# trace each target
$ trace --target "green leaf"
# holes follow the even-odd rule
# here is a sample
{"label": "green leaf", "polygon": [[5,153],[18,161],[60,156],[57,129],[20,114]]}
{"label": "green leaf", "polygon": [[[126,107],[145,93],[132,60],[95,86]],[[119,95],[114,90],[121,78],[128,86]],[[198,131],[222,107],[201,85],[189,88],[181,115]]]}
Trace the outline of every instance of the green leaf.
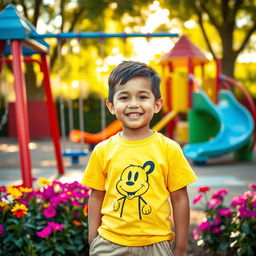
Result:
{"label": "green leaf", "polygon": [[243,223],[242,226],[242,231],[246,234],[250,234],[250,228],[248,224],[247,223]]}
{"label": "green leaf", "polygon": [[20,229],[20,225],[18,224],[11,224],[13,225],[9,225],[7,229],[10,230],[15,230],[16,231]]}
{"label": "green leaf", "polygon": [[64,248],[61,246],[57,246],[56,245],[55,250],[63,255],[65,255],[65,253],[66,253]]}
{"label": "green leaf", "polygon": [[7,224],[14,224],[12,223],[19,225],[20,225],[20,223],[18,219],[10,218],[12,219],[8,219],[7,221]]}
{"label": "green leaf", "polygon": [[11,234],[10,234],[4,239],[4,243],[8,243],[9,241],[13,241],[14,240],[14,236]]}
{"label": "green leaf", "polygon": [[71,251],[75,251],[76,249],[77,248],[73,245],[66,245],[64,246],[67,250]]}
{"label": "green leaf", "polygon": [[254,256],[255,255],[253,249],[249,246],[248,245],[247,251],[247,255],[250,256]]}
{"label": "green leaf", "polygon": [[223,251],[229,248],[229,243],[220,243],[218,249],[222,251]]}
{"label": "green leaf", "polygon": [[23,244],[23,239],[21,238],[17,240],[15,240],[13,241],[17,247],[22,248]]}
{"label": "green leaf", "polygon": [[51,250],[49,250],[45,252],[44,255],[45,256],[52,256],[53,255],[53,251]]}
{"label": "green leaf", "polygon": [[77,246],[77,251],[81,251],[85,246],[85,244],[81,244]]}

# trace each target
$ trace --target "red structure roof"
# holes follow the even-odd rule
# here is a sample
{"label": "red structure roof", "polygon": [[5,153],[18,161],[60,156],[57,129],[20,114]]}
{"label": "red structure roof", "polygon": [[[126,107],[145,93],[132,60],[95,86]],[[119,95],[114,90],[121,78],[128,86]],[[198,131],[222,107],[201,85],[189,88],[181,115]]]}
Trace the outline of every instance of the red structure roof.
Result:
{"label": "red structure roof", "polygon": [[183,35],[171,50],[165,55],[161,58],[161,63],[169,62],[173,63],[174,66],[186,66],[187,64],[187,60],[191,57],[193,65],[197,65],[206,63],[209,61],[208,60],[202,52],[189,40],[187,36]]}

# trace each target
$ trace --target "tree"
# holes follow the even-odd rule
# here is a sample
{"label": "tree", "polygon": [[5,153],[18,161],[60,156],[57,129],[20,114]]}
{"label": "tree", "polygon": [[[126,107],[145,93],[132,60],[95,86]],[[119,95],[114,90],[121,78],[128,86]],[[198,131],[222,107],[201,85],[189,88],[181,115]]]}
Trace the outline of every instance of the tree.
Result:
{"label": "tree", "polygon": [[[185,21],[191,18],[196,18],[208,48],[214,58],[219,57],[222,59],[222,69],[223,73],[232,77],[234,76],[235,62],[238,56],[245,48],[250,40],[251,37],[256,30],[256,0],[186,0],[182,1],[168,0],[163,2],[163,6],[168,6],[171,12],[171,15],[179,18]],[[214,48],[213,43],[216,36],[220,39],[221,45],[221,52]],[[210,34],[205,27],[208,22],[214,27],[216,34]]]}
{"label": "tree", "polygon": [[[140,7],[149,3],[149,0],[138,0],[130,1],[132,0],[125,1],[119,0],[115,1],[111,0],[101,0],[97,1],[93,0],[60,0],[51,2],[42,0],[0,0],[0,9],[3,9],[7,4],[12,3],[17,7],[23,16],[24,16],[37,28],[40,20],[41,23],[47,24],[48,28],[51,27],[51,30],[46,32],[51,32],[55,33],[75,31],[105,31],[106,22],[105,21],[105,12],[109,9],[114,9],[112,18],[120,21],[121,24],[121,16],[126,12],[132,13],[135,16],[140,14]],[[27,62],[25,76],[27,87],[27,91],[28,99],[39,99],[43,97],[42,86],[38,86],[39,82],[37,80],[36,73],[32,64],[28,63]],[[54,67],[58,54],[57,44],[51,50],[51,68]],[[60,46],[61,48],[66,44],[66,40],[61,40]],[[58,17],[59,22],[55,22]],[[82,45],[86,47],[86,42]]]}

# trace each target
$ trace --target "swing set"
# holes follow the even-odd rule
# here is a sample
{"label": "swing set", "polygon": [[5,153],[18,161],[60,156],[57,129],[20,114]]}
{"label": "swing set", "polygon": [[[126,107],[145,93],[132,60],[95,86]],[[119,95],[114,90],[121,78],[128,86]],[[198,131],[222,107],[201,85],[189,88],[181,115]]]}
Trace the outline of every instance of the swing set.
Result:
{"label": "swing set", "polygon": [[[54,34],[38,34],[32,24],[18,13],[15,7],[11,3],[5,7],[0,14],[0,56],[2,56],[0,60],[0,71],[3,64],[7,62],[11,64],[14,81],[14,86],[16,98],[15,106],[18,142],[20,151],[20,160],[23,185],[27,187],[33,187],[31,171],[31,160],[29,146],[30,138],[28,124],[27,99],[25,91],[26,86],[24,77],[23,62],[30,62],[38,64],[43,75],[43,85],[46,98],[47,110],[52,140],[53,142],[58,171],[59,176],[64,174],[60,140],[60,132],[57,116],[57,112],[51,89],[49,61],[49,45],[43,40],[46,38],[55,38],[58,40],[75,38],[79,40],[89,38],[99,38],[97,39],[114,38],[143,37],[149,38],[154,37],[177,37],[179,34],[171,33],[116,33],[88,32],[74,33],[74,32]],[[101,140],[105,138],[113,128],[119,125],[113,123],[111,127],[107,127],[99,134],[89,137],[93,138],[101,136]],[[74,162],[78,161],[79,154],[87,154],[80,151],[76,153],[72,150],[68,153],[65,149],[63,155],[67,154],[72,157],[74,153]],[[79,109],[81,118],[80,129],[83,129],[82,106],[82,100],[79,99],[80,105]],[[39,55],[41,59],[35,59],[31,57],[35,54]],[[104,99],[102,99],[102,107],[103,105]],[[65,131],[61,134],[65,136]],[[62,129],[65,129],[64,124]],[[70,119],[72,122],[72,115]]]}

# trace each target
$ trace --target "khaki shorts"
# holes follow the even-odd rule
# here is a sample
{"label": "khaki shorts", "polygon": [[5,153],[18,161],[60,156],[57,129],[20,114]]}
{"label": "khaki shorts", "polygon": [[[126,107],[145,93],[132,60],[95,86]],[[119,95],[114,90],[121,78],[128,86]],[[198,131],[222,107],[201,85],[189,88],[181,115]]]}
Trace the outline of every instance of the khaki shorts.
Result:
{"label": "khaki shorts", "polygon": [[92,242],[90,246],[89,256],[94,256],[173,256],[173,251],[172,253],[171,245],[169,241],[165,241],[145,246],[122,246],[111,242],[105,239],[100,236],[97,236]]}

